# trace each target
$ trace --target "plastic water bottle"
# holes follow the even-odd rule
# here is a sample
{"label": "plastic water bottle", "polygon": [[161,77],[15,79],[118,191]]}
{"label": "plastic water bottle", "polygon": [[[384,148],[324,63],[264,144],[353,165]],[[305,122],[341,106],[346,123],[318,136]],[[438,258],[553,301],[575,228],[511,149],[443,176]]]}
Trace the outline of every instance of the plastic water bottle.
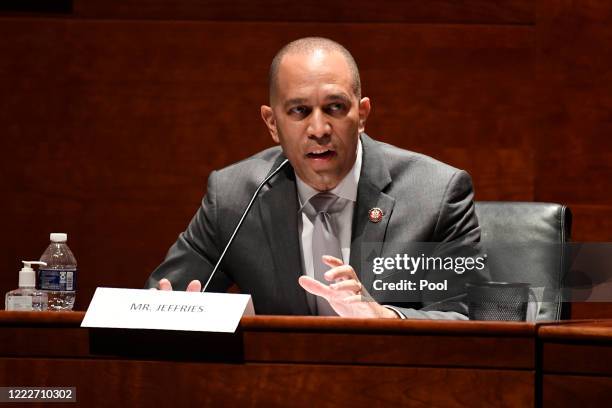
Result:
{"label": "plastic water bottle", "polygon": [[46,263],[46,266],[38,268],[38,289],[45,291],[48,295],[48,310],[63,311],[68,310],[72,310],[74,305],[76,292],[77,262],[72,252],[66,243],[67,239],[67,234],[63,233],[50,233],[50,244],[41,256],[40,261]]}

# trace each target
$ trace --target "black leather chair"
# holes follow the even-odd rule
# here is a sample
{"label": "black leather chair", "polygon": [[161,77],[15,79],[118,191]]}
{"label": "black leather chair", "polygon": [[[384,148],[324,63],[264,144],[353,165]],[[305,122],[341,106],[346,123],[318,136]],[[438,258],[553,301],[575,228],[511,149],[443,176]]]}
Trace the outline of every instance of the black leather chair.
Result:
{"label": "black leather chair", "polygon": [[570,240],[572,217],[570,209],[563,205],[551,203],[525,202],[482,202],[476,202],[476,211],[482,231],[481,240],[487,256],[487,263],[492,281],[505,282],[525,282],[536,288],[545,288],[539,295],[540,307],[536,320],[553,320],[567,318],[569,314],[569,302],[564,302],[562,289],[568,265],[568,255],[564,244]]}

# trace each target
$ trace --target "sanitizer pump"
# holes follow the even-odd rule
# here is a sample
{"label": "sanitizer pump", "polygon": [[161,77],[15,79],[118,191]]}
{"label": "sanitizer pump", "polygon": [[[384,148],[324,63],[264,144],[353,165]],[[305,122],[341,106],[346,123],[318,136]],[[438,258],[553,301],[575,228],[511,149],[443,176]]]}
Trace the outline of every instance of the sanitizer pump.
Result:
{"label": "sanitizer pump", "polygon": [[36,275],[32,266],[33,264],[42,265],[46,265],[46,262],[32,261],[22,261],[24,265],[19,272],[19,285],[18,289],[13,290],[7,293],[5,299],[5,309],[15,311],[42,311],[47,310],[48,298],[46,293],[36,289]]}

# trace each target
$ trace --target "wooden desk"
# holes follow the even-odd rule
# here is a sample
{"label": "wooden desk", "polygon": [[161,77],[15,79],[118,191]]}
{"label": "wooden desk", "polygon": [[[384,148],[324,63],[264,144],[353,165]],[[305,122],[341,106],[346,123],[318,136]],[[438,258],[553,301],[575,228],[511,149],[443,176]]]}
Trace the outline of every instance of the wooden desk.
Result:
{"label": "wooden desk", "polygon": [[544,407],[603,407],[612,405],[612,321],[573,322],[561,325],[541,326],[538,331],[542,353],[542,394]]}
{"label": "wooden desk", "polygon": [[404,406],[485,407],[504,406],[529,407],[534,405],[536,325],[527,323],[404,321],[305,317],[279,317],[263,316],[244,318],[236,335],[155,331],[91,330],[79,328],[83,314],[78,312],[64,313],[0,312],[0,386],[76,386],[78,405],[110,407],[125,406],[217,406],[230,404],[234,406],[356,406],[373,407]]}

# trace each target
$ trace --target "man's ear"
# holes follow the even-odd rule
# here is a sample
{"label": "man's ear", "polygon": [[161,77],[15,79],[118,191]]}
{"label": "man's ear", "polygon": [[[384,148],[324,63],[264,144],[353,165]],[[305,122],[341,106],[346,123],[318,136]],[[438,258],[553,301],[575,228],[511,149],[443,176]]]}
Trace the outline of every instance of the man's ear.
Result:
{"label": "man's ear", "polygon": [[275,143],[280,143],[279,139],[276,125],[276,121],[274,117],[273,109],[269,106],[263,104],[260,109],[261,111],[261,116],[263,120],[266,125],[271,136]]}
{"label": "man's ear", "polygon": [[360,100],[359,107],[359,131],[360,133],[364,131],[365,129],[365,124],[371,110],[371,102],[369,98],[365,97]]}

